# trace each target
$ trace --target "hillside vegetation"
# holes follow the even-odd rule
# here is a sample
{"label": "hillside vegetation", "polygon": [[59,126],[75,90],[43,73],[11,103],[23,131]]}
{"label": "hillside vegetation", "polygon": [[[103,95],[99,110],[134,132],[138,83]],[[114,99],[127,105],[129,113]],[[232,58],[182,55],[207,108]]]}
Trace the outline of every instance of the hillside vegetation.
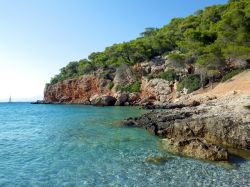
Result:
{"label": "hillside vegetation", "polygon": [[[197,10],[194,14],[184,18],[173,18],[170,23],[161,28],[147,28],[141,33],[139,37],[134,40],[127,42],[112,45],[101,52],[95,52],[89,55],[88,59],[84,59],[79,61],[71,62],[65,67],[61,69],[59,74],[54,76],[51,80],[51,85],[66,79],[74,78],[85,74],[89,74],[94,71],[100,68],[115,68],[122,64],[134,65],[141,62],[149,61],[155,57],[160,56],[166,57],[176,72],[188,66],[195,67],[195,73],[201,80],[197,80],[196,76],[190,76],[195,80],[197,84],[203,83],[205,79],[212,81],[217,77],[222,77],[228,71],[232,71],[227,69],[230,62],[234,61],[238,62],[237,68],[244,68],[249,63],[250,55],[250,5],[249,0],[231,0],[226,4],[207,7],[203,10]],[[162,78],[166,78],[175,79],[173,72],[171,75],[162,74]],[[179,87],[181,87],[190,81],[186,78]],[[197,89],[197,86],[193,84],[193,89]],[[135,86],[136,90],[139,84]]]}

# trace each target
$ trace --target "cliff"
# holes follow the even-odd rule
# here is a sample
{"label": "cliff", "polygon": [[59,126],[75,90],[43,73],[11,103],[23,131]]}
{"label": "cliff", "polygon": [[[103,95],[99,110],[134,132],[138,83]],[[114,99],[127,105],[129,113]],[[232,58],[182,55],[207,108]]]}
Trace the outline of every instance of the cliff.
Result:
{"label": "cliff", "polygon": [[[88,75],[84,75],[77,78],[62,81],[55,84],[47,84],[44,91],[44,103],[57,103],[80,104],[96,104],[97,100],[106,97],[112,98],[117,101],[111,105],[136,105],[159,104],[166,104],[172,101],[173,86],[173,82],[158,78],[149,79],[149,75],[156,75],[165,71],[166,67],[164,58],[159,61],[151,61],[140,65],[136,65],[131,67],[124,64],[116,69],[112,72],[108,69],[99,69]],[[107,105],[107,102],[97,102],[101,105]]]}
{"label": "cliff", "polygon": [[44,98],[45,102],[54,103],[65,103],[90,104],[90,102],[95,95],[108,95],[112,94],[110,92],[104,85],[108,83],[104,80],[100,79],[92,75],[85,75],[75,79],[66,80],[61,82],[59,82],[53,85],[47,84],[45,88],[44,94]]}

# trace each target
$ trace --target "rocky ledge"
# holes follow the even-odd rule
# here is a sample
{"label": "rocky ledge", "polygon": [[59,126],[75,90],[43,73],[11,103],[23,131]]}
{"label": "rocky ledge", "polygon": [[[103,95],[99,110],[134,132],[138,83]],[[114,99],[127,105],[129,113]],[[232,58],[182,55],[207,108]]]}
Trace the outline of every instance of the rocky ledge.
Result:
{"label": "rocky ledge", "polygon": [[201,159],[216,161],[228,160],[228,150],[225,148],[231,148],[242,149],[250,151],[250,111],[248,107],[250,104],[250,96],[236,96],[232,95],[226,97],[209,101],[205,104],[198,105],[194,100],[194,105],[188,105],[180,104],[172,105],[163,110],[155,110],[136,118],[129,118],[123,121],[123,125],[137,127],[142,127],[154,134],[162,138],[163,147],[171,152]]}

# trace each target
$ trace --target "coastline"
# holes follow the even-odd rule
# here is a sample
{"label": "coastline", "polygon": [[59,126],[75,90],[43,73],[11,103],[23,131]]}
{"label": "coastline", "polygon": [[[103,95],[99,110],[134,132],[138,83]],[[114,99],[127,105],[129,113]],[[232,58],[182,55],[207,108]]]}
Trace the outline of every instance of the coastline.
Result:
{"label": "coastline", "polygon": [[[139,117],[126,119],[121,123],[125,126],[131,126],[144,128],[153,134],[162,138],[162,143],[166,150],[170,152],[205,160],[220,161],[228,160],[230,152],[229,149],[232,148],[246,151],[250,156],[250,111],[248,107],[250,104],[250,97],[249,88],[244,85],[249,84],[249,78],[250,70],[246,71],[227,82],[218,84],[215,88],[207,90],[180,96],[175,102],[156,104],[160,102],[140,102],[143,100],[140,97],[136,99],[134,103],[127,103],[129,93],[119,93],[119,97],[115,97],[108,95],[95,96],[91,101],[82,103],[69,101],[59,102],[54,102],[48,100],[34,102],[33,104],[79,104],[99,106],[137,106],[151,110]],[[63,93],[58,91],[59,85],[56,85],[56,92],[45,93],[45,98],[52,98],[53,93]],[[93,92],[90,88],[89,94]],[[167,93],[169,94],[171,98],[171,93]]]}

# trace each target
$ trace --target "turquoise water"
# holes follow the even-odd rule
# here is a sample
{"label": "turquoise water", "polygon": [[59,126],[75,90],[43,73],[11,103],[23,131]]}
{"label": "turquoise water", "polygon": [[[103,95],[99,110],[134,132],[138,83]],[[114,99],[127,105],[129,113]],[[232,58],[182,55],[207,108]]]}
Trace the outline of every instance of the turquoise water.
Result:
{"label": "turquoise water", "polygon": [[[248,161],[236,158],[232,158],[235,167],[230,169],[207,162],[193,160],[188,158],[171,155],[162,151],[159,145],[159,140],[142,129],[119,127],[119,120],[132,116],[136,116],[143,112],[137,108],[127,107],[98,107],[71,105],[33,105],[26,103],[18,103],[6,104],[2,103],[0,106],[0,186],[165,186],[250,186],[250,161]],[[160,164],[156,164],[146,161],[148,157],[153,157],[156,156],[163,156],[169,158],[167,161]]]}

